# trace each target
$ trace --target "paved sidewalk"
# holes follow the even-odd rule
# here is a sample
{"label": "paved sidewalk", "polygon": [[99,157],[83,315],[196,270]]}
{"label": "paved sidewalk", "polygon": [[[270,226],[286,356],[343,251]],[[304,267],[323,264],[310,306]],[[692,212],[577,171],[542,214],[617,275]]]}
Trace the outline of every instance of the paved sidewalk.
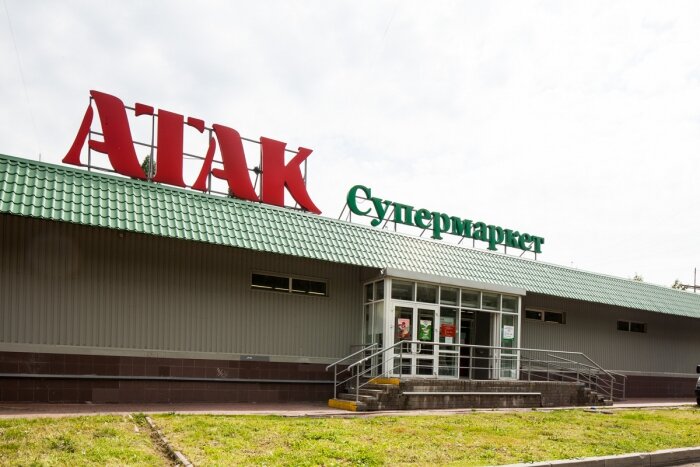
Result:
{"label": "paved sidewalk", "polygon": [[[466,414],[477,412],[510,412],[538,410],[543,411],[560,410],[568,408],[506,409],[461,409],[361,412],[351,412],[330,408],[324,402],[307,402],[305,403],[279,403],[275,404],[239,403],[216,404],[212,403],[142,404],[64,404],[30,403],[0,404],[0,418],[47,417],[57,417],[83,415],[145,413],[167,413],[229,415],[263,415],[329,417],[367,417],[387,415],[400,416]],[[642,408],[667,408],[695,405],[695,399],[631,399],[610,407],[567,407],[577,409],[600,410]]]}

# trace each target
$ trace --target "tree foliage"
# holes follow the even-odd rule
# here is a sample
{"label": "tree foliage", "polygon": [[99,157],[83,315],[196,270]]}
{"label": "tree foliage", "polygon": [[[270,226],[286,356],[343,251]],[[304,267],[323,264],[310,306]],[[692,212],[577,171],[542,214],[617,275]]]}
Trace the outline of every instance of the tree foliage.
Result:
{"label": "tree foliage", "polygon": [[681,283],[682,282],[678,279],[675,279],[674,283],[672,284],[671,288],[681,290],[687,290],[687,286]]}

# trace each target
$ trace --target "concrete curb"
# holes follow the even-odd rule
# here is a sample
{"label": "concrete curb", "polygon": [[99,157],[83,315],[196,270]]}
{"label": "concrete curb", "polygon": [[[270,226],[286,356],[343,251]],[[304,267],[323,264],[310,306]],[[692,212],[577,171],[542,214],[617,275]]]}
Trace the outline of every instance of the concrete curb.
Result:
{"label": "concrete curb", "polygon": [[157,427],[153,421],[150,417],[146,417],[146,420],[151,429],[152,434],[163,447],[171,459],[178,463],[178,465],[182,465],[186,467],[194,467],[192,463],[179,451],[175,450],[167,438]]}
{"label": "concrete curb", "polygon": [[690,462],[700,461],[700,447],[692,447],[688,448],[683,448],[663,450],[646,453],[637,453],[609,456],[590,457],[577,459],[549,461],[534,463],[524,463],[512,464],[499,467],[554,467],[558,466],[613,467],[634,467],[638,466],[643,467],[653,467],[672,466]]}

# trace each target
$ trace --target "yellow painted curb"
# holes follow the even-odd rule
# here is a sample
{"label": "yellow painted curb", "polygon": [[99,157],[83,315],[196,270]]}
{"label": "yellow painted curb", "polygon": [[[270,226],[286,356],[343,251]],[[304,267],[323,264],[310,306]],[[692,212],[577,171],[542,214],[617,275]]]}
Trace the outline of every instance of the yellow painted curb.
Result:
{"label": "yellow painted curb", "polygon": [[348,401],[336,399],[329,399],[328,404],[329,408],[335,408],[344,410],[353,411],[353,412],[357,411],[357,403],[353,401]]}
{"label": "yellow painted curb", "polygon": [[397,387],[400,383],[400,379],[398,378],[390,378],[378,377],[370,380],[369,383],[374,384],[378,384],[397,385]]}

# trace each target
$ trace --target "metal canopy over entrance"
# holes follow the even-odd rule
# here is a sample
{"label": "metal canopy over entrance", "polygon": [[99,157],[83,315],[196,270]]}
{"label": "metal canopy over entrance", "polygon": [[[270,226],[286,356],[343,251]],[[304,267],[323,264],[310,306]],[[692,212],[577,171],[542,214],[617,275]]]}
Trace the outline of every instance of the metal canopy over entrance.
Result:
{"label": "metal canopy over entrance", "polygon": [[[376,373],[404,376],[449,379],[517,379],[519,366],[517,349],[520,339],[520,324],[521,296],[525,292],[512,288],[471,283],[465,285],[480,285],[481,289],[463,287],[461,281],[431,277],[412,277],[387,277],[364,284],[364,345],[375,345],[379,349],[388,349],[373,364]],[[424,282],[419,279],[432,279],[436,282]]]}

